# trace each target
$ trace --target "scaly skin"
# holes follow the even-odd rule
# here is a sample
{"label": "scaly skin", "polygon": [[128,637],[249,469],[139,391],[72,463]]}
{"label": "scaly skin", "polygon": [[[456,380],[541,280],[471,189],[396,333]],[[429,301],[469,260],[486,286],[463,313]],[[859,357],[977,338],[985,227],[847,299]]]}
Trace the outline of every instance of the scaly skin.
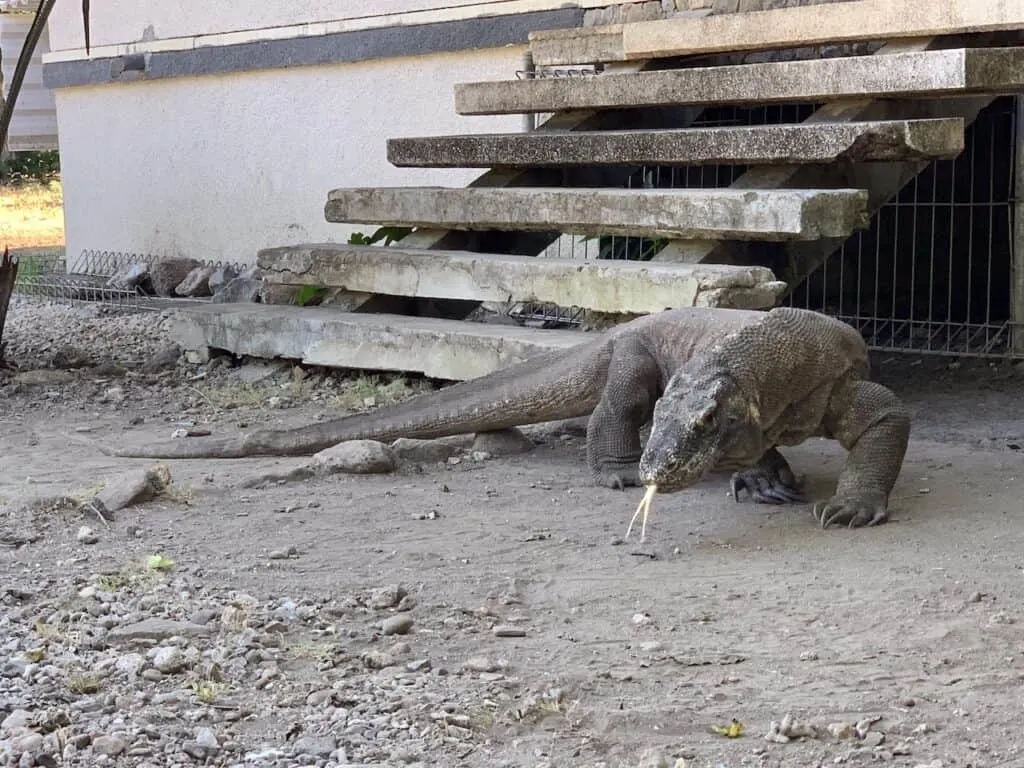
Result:
{"label": "scaly skin", "polygon": [[390,440],[400,437],[428,439],[460,434],[489,431],[591,414],[587,438],[588,460],[596,484],[620,488],[638,484],[637,468],[641,450],[640,429],[649,421],[654,404],[672,373],[684,362],[738,329],[763,321],[764,312],[702,308],[685,308],[649,315],[615,327],[567,351],[549,352],[479,378],[455,384],[390,407],[288,430],[264,430],[236,437],[188,439],[139,448],[101,449],[109,455],[166,459],[235,458],[263,455],[288,456],[309,455],[346,440],[361,439]]}
{"label": "scaly skin", "polygon": [[836,523],[855,527],[880,524],[888,519],[888,500],[905,456],[911,422],[905,408],[890,390],[866,379],[869,373],[868,352],[862,337],[850,326],[817,313],[783,307],[768,313],[762,323],[745,327],[679,367],[655,407],[651,434],[640,461],[640,476],[644,484],[666,494],[690,487],[712,471],[733,470],[733,494],[746,487],[756,500],[781,501],[798,500],[802,494],[795,477],[776,447],[798,444],[815,435],[835,439],[849,452],[833,498],[815,503],[814,514],[823,527]]}

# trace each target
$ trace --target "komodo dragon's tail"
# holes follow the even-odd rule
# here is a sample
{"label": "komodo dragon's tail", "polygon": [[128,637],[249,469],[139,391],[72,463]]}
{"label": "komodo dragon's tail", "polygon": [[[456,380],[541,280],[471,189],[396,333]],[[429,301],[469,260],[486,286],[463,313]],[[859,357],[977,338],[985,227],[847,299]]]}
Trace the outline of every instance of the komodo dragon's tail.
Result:
{"label": "komodo dragon's tail", "polygon": [[102,449],[105,454],[122,457],[187,459],[192,458],[239,458],[263,455],[296,456],[312,454],[346,440],[369,439],[387,441],[402,437],[428,439],[588,415],[598,403],[604,386],[611,345],[590,343],[563,350],[545,352],[521,363],[478,378],[460,382],[389,407],[291,429],[265,430],[235,437],[185,439],[137,448]]}

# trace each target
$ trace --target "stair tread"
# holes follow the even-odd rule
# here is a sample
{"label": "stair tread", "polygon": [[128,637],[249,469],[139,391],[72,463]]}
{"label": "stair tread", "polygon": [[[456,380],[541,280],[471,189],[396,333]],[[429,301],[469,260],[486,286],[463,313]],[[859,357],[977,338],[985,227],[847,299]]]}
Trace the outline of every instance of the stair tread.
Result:
{"label": "stair tread", "polygon": [[834,161],[841,157],[862,161],[900,160],[914,158],[953,157],[964,147],[964,124],[962,118],[938,118],[934,119],[869,121],[840,123],[805,123],[727,127],[594,131],[545,131],[392,138],[387,141],[388,161],[397,167],[562,167],[578,165],[686,164],[784,164]]}
{"label": "stair tread", "polygon": [[781,240],[847,236],[866,224],[867,191],[855,189],[646,189],[545,187],[465,188],[431,187],[370,187],[333,189],[328,195],[324,217],[330,222],[453,229],[558,232],[586,235],[631,235],[668,238]]}
{"label": "stair tread", "polygon": [[400,296],[498,302],[533,302],[580,307],[603,312],[656,312],[670,307],[709,306],[755,309],[773,307],[785,287],[767,267],[596,259],[548,258],[442,250],[321,243],[263,249],[257,255],[257,263],[271,281],[296,286],[315,284],[358,292]]}
{"label": "stair tread", "polygon": [[823,101],[847,97],[894,97],[920,95],[987,93],[1013,93],[1024,88],[1024,47],[1001,47],[993,48],[958,48],[894,53],[877,56],[857,56],[675,69],[577,77],[460,83],[455,86],[456,112],[467,115],[555,112],[578,109],[635,108],[663,105],[766,104],[770,103]]}

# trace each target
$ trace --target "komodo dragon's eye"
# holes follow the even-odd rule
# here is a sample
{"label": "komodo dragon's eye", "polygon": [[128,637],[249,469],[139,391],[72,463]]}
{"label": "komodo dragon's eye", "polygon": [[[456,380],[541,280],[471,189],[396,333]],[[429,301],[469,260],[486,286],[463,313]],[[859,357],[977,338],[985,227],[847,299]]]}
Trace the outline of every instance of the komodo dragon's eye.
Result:
{"label": "komodo dragon's eye", "polygon": [[694,422],[695,428],[702,430],[706,430],[713,427],[716,421],[716,414],[714,408],[709,408],[699,415]]}

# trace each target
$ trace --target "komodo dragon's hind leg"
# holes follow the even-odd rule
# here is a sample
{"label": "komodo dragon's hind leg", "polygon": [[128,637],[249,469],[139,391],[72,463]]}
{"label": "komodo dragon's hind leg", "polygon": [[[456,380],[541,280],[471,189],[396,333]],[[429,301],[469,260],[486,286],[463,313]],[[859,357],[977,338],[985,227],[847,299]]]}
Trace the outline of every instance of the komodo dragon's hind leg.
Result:
{"label": "komodo dragon's hind leg", "polygon": [[762,456],[756,468],[735,472],[731,477],[731,489],[734,500],[739,503],[739,491],[746,490],[755,503],[777,504],[805,502],[802,484],[797,478],[786,460],[774,446]]}
{"label": "komodo dragon's hind leg", "polygon": [[596,484],[621,490],[627,487],[640,485],[639,464],[642,452],[640,433],[641,427],[650,420],[659,393],[660,373],[656,361],[638,342],[628,339],[618,339],[610,360],[606,384],[600,400],[589,420],[587,430],[587,446],[588,462]]}
{"label": "komodo dragon's hind leg", "polygon": [[876,382],[854,382],[830,401],[826,427],[848,452],[846,463],[839,477],[835,495],[827,501],[815,503],[813,514],[824,528],[833,523],[855,527],[876,525],[887,521],[889,496],[901,469],[909,438],[910,420],[906,409],[894,393]]}

